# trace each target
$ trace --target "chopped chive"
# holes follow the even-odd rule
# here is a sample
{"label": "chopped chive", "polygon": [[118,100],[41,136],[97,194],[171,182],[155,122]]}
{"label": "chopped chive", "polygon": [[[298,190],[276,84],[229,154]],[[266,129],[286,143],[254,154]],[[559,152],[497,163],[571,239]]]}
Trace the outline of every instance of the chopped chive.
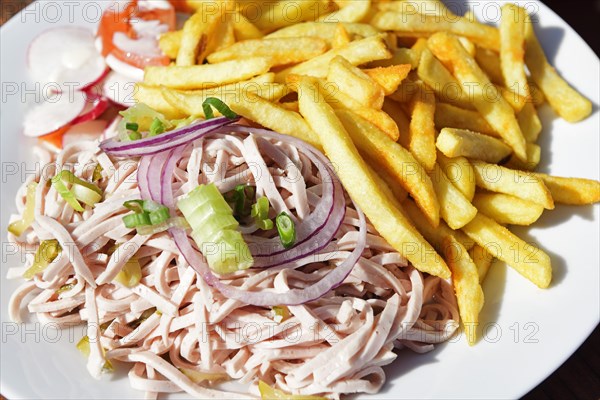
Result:
{"label": "chopped chive", "polygon": [[214,108],[220,113],[224,116],[230,119],[234,119],[239,116],[231,110],[223,101],[217,98],[213,97],[209,97],[204,100],[202,106],[205,116],[206,120],[214,118],[214,113],[212,108]]}
{"label": "chopped chive", "polygon": [[165,206],[161,206],[158,210],[150,212],[149,215],[151,225],[156,225],[162,223],[166,221],[170,218],[170,214],[169,209]]}
{"label": "chopped chive", "polygon": [[144,226],[151,225],[150,217],[148,213],[144,212],[145,213],[130,214],[123,216],[123,222],[127,228],[136,228],[139,226]]}
{"label": "chopped chive", "polygon": [[141,133],[133,131],[135,132],[130,132],[128,135],[129,140],[133,141],[141,139],[142,138]]}
{"label": "chopped chive", "polygon": [[285,212],[281,212],[276,218],[276,225],[280,238],[282,244],[286,249],[291,247],[295,244],[296,238],[295,224],[289,215]]}
{"label": "chopped chive", "polygon": [[158,135],[164,132],[165,131],[165,127],[163,123],[159,118],[155,117],[151,123],[149,132],[148,137],[150,137]]}
{"label": "chopped chive", "polygon": [[133,122],[127,122],[125,125],[126,129],[129,130],[138,132],[139,126],[137,123]]}

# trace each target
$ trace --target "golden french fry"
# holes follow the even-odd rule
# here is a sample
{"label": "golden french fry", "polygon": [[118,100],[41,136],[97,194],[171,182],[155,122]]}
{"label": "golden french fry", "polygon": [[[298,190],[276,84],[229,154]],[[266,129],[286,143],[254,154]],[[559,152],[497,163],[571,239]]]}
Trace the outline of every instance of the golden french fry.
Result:
{"label": "golden french fry", "polygon": [[262,57],[253,57],[240,60],[234,60],[216,64],[209,64],[189,66],[152,66],[146,67],[144,75],[144,83],[157,86],[161,85],[175,89],[205,89],[240,81],[268,72],[271,66],[270,59]]}
{"label": "golden french fry", "polygon": [[541,159],[541,148],[539,145],[532,143],[527,143],[527,161],[522,161],[512,155],[505,166],[512,169],[522,170],[527,171],[531,171],[535,169],[538,165]]}
{"label": "golden french fry", "polygon": [[374,181],[383,191],[394,206],[396,208],[406,216],[402,207],[402,203],[407,197],[407,192],[397,184],[391,176],[385,174],[385,171],[376,171],[369,165],[373,164],[368,157],[364,157],[365,162]]}
{"label": "golden french fry", "polygon": [[399,48],[392,51],[391,54],[392,54],[391,58],[384,59],[373,61],[368,64],[369,67],[387,67],[397,65],[402,65],[407,64],[411,65],[412,69],[416,68],[419,64],[420,54],[418,54],[410,48]]}
{"label": "golden french fry", "polygon": [[208,13],[198,12],[194,14],[185,22],[176,61],[176,66],[193,66],[198,62],[201,64],[207,54],[208,42],[214,38],[216,30],[222,22],[222,7],[216,7],[217,12],[213,13]]}
{"label": "golden french fry", "polygon": [[553,109],[562,118],[570,122],[577,122],[589,116],[592,111],[592,103],[573,88],[564,80],[560,77],[554,68],[549,64],[542,48],[535,34],[531,20],[528,15],[525,30],[526,44],[525,61],[533,79],[542,91]]}
{"label": "golden french fry", "polygon": [[405,64],[401,65],[396,65],[388,67],[380,67],[369,69],[364,69],[363,71],[382,87],[386,96],[394,93],[402,82],[407,76],[411,69],[410,64]]}
{"label": "golden french fry", "polygon": [[257,2],[247,2],[251,7],[241,9],[242,13],[261,31],[273,31],[279,28],[290,26],[308,20],[316,19],[321,15],[326,14],[332,10],[329,0],[307,0],[297,1],[293,3],[292,11],[290,11],[289,2],[277,0],[258,3],[259,9],[257,12]]}
{"label": "golden french fry", "polygon": [[397,140],[405,149],[408,148],[408,143],[410,128],[410,119],[405,113],[403,109],[400,104],[386,97],[382,110],[386,113],[393,119],[397,126],[399,131],[399,136]]}
{"label": "golden french fry", "polygon": [[482,133],[494,137],[500,137],[498,135],[481,115],[476,111],[464,109],[447,103],[436,102],[435,123],[436,128],[440,130],[444,128],[448,128],[465,129]]}
{"label": "golden french fry", "polygon": [[471,163],[474,168],[476,182],[477,186],[493,192],[509,194],[541,205],[548,209],[554,209],[554,203],[550,192],[541,179],[530,173],[511,169],[492,164],[486,163],[472,159]]}
{"label": "golden french fry", "polygon": [[501,193],[477,193],[473,200],[473,205],[482,213],[493,219],[501,225],[523,225],[527,226],[532,224],[539,219],[544,210],[543,206],[517,197]]}
{"label": "golden french fry", "polygon": [[600,201],[600,181],[580,178],[572,178],[560,177],[539,173],[534,173],[534,176],[542,180],[550,191],[555,202],[563,204],[576,205],[584,205],[596,203]]}
{"label": "golden french fry", "polygon": [[442,101],[451,103],[463,109],[470,109],[474,107],[459,83],[445,67],[441,62],[434,57],[430,50],[426,48],[422,52],[421,59],[417,71],[419,78],[425,82],[429,87],[433,89],[436,94]]}
{"label": "golden french fry", "polygon": [[497,90],[477,65],[473,58],[465,51],[456,38],[444,32],[440,32],[432,36],[429,40],[429,47],[432,52],[453,74],[461,84],[475,107],[486,120],[502,137],[507,144],[511,146],[515,154],[522,160],[526,160],[526,143],[511,107],[497,92]]}
{"label": "golden french fry", "polygon": [[517,115],[517,119],[524,137],[525,137],[526,141],[530,143],[536,142],[542,130],[542,125],[536,110],[534,104],[529,101]]}
{"label": "golden french fry", "polygon": [[457,16],[441,1],[439,0],[412,0],[408,1],[398,1],[380,2],[377,4],[377,8],[382,11],[393,11],[404,14],[412,14],[431,15],[448,18]]}
{"label": "golden french fry", "polygon": [[279,103],[280,106],[287,110],[298,112],[299,112],[299,106],[297,101],[292,101],[294,102],[287,102]]}
{"label": "golden french fry", "polygon": [[452,184],[470,201],[473,199],[476,188],[475,180],[473,168],[469,161],[464,157],[447,158],[443,153],[438,153],[437,162],[439,163],[440,167]]}
{"label": "golden french fry", "polygon": [[274,38],[272,39],[256,39],[239,42],[233,45],[211,54],[207,57],[208,63],[217,63],[226,61],[251,57],[269,57],[273,66],[278,66],[302,62],[315,57],[327,51],[328,47],[327,43],[323,40],[318,38]]}
{"label": "golden french fry", "polygon": [[528,77],[528,82],[530,90],[531,98],[532,102],[537,108],[546,102],[546,100],[545,96],[542,91],[532,79],[531,77]]}
{"label": "golden french fry", "polygon": [[335,32],[334,36],[331,42],[331,47],[335,49],[336,48],[340,48],[345,46],[349,44],[352,40],[352,39],[343,24],[337,23]]}
{"label": "golden french fry", "polygon": [[391,56],[384,43],[381,36],[373,36],[363,39],[351,42],[342,48],[332,49],[325,53],[292,67],[283,70],[277,73],[276,80],[279,82],[285,82],[286,77],[290,74],[307,75],[322,78],[327,76],[329,64],[334,57],[338,56],[342,56],[353,65],[359,65],[367,63],[371,61],[388,58]]}
{"label": "golden french fry", "polygon": [[[227,15],[224,21],[221,21],[214,33],[214,39],[208,40],[205,54],[207,55],[212,53],[229,47],[235,44],[236,40],[234,30],[234,28],[229,15]],[[202,63],[204,60],[202,58]]]}
{"label": "golden french fry", "polygon": [[445,263],[409,222],[403,214],[390,201],[387,196],[376,184],[348,134],[330,106],[325,101],[316,84],[306,81],[300,81],[299,100],[301,113],[311,127],[313,131],[318,133],[319,138],[328,157],[338,168],[338,175],[350,195],[364,212],[378,232],[400,253],[404,255],[417,269],[444,278],[450,278],[450,271]]}
{"label": "golden french fry", "polygon": [[409,150],[428,172],[432,170],[436,160],[435,134],[436,135],[434,122],[435,108],[435,98],[428,88],[420,85],[419,89],[412,99],[410,107],[412,111],[409,132]]}
{"label": "golden french fry", "polygon": [[458,39],[467,52],[473,57],[475,56],[476,52],[476,47],[470,40],[465,37],[461,36],[458,36]]}
{"label": "golden french fry", "polygon": [[451,158],[458,157],[463,157],[476,159],[491,163],[498,163],[510,155],[512,151],[510,147],[501,141],[490,136],[467,130],[451,128],[443,128],[437,138],[436,147],[446,156]]}
{"label": "golden french fry", "polygon": [[516,92],[508,89],[502,86],[496,86],[499,93],[504,99],[513,109],[515,114],[518,114],[530,100],[526,97],[521,96]]}
{"label": "golden french fry", "polygon": [[444,250],[444,239],[449,236],[453,236],[457,240],[464,246],[469,249],[474,246],[474,241],[460,230],[452,230],[442,219],[437,227],[431,226],[421,211],[411,199],[408,199],[402,203],[403,208],[407,216],[413,223],[413,224],[428,242],[435,248],[438,253],[443,254]]}
{"label": "golden french fry", "polygon": [[345,93],[364,106],[378,109],[382,108],[385,95],[383,88],[367,74],[347,61],[344,57],[336,56],[330,63],[327,78],[328,82],[337,85],[337,89]]}
{"label": "golden french fry", "polygon": [[497,50],[500,48],[499,32],[496,28],[490,26],[472,22],[461,17],[452,18],[452,20],[432,15],[409,14],[390,11],[382,11],[374,15],[371,21],[372,25],[381,30],[390,31],[414,33],[430,34],[441,31],[451,32],[453,34],[466,37],[474,43],[486,48]]}
{"label": "golden french fry", "polygon": [[479,46],[476,46],[475,60],[484,73],[487,75],[490,81],[498,85],[505,85],[504,78],[502,72],[500,60],[498,53],[492,50],[486,49]]}
{"label": "golden french fry", "polygon": [[483,283],[491,265],[494,257],[484,248],[476,244],[469,250],[469,255],[477,267],[477,270],[480,284]]}
{"label": "golden french fry", "polygon": [[160,35],[158,43],[161,50],[167,56],[172,59],[176,59],[179,51],[181,41],[183,34],[183,30],[180,30],[163,33],[165,34]]}
{"label": "golden french fry", "polygon": [[484,295],[480,283],[477,265],[472,260],[467,250],[455,239],[451,235],[445,239],[445,258],[452,272],[452,280],[456,295],[461,320],[469,345],[474,345],[476,341],[476,329],[479,322],[479,315],[484,303]]}
{"label": "golden french fry", "polygon": [[433,171],[429,174],[440,205],[440,215],[452,229],[459,229],[472,220],[477,213],[477,210],[470,202],[452,183],[436,162]]}
{"label": "golden french fry", "polygon": [[318,20],[329,23],[348,22],[359,22],[367,16],[371,6],[371,0],[362,0],[360,1],[353,1],[347,2],[345,6],[340,9],[319,17]]}
{"label": "golden french fry", "polygon": [[551,282],[552,276],[552,270],[550,258],[545,252],[531,244],[525,242],[512,233],[506,228],[500,225],[492,219],[480,213],[478,213],[474,219],[461,230],[465,233],[479,245],[484,248],[494,256],[513,268],[523,276],[541,288],[547,288]]}
{"label": "golden french fry", "polygon": [[[266,36],[266,38],[293,37],[318,37],[325,40],[329,43],[333,41],[337,27],[337,24],[333,24],[324,22],[305,22],[286,27],[278,30]],[[380,33],[377,29],[368,24],[358,23],[341,23],[347,32],[352,36],[358,36],[364,38],[377,35]]]}
{"label": "golden french fry", "polygon": [[524,56],[526,12],[523,8],[513,4],[506,4],[502,6],[502,13],[500,27],[500,63],[505,86],[514,94],[528,99],[530,99],[529,88],[525,71],[525,67]]}
{"label": "golden french fry", "polygon": [[241,41],[255,39],[259,39],[264,36],[260,30],[253,24],[242,14],[237,10],[233,16],[231,16],[231,20],[233,28],[236,41]]}
{"label": "golden french fry", "polygon": [[359,151],[369,157],[380,170],[384,170],[396,180],[405,190],[409,192],[423,211],[431,225],[437,226],[439,222],[439,204],[431,180],[425,171],[411,153],[395,142],[373,125],[350,111],[344,110],[335,110],[336,114]]}
{"label": "golden french fry", "polygon": [[149,86],[142,83],[137,83],[133,96],[138,103],[143,103],[147,105],[151,108],[163,114],[166,118],[173,119],[179,119],[185,117],[187,114],[172,105],[163,98],[160,87]]}

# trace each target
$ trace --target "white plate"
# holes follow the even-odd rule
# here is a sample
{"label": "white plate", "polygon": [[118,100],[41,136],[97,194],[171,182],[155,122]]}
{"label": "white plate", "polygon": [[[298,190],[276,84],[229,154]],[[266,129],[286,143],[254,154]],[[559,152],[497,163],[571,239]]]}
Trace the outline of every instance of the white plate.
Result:
{"label": "white plate", "polygon": [[[554,281],[548,290],[540,290],[505,265],[494,265],[484,287],[486,302],[482,315],[484,337],[476,346],[469,348],[463,337],[439,347],[425,356],[402,352],[392,366],[387,367],[388,382],[377,398],[514,398],[522,396],[548,376],[578,348],[600,320],[600,277],[599,273],[600,209],[597,205],[586,207],[558,206],[554,211],[546,212],[534,228],[516,230],[519,235],[529,241],[535,241],[553,257]],[[2,176],[1,219],[2,250],[0,315],[2,323],[0,392],[8,398],[141,398],[142,394],[130,388],[124,370],[96,381],[87,374],[83,360],[74,345],[82,335],[82,328],[61,332],[35,323],[19,326],[9,322],[7,314],[8,299],[17,283],[5,279],[6,268],[20,265],[20,259],[11,255],[5,236],[8,214],[15,209],[13,197],[25,174],[35,166],[31,163],[30,142],[21,135],[21,123],[26,101],[31,101],[33,96],[24,92],[35,87],[25,76],[25,54],[28,43],[40,32],[52,26],[73,22],[79,25],[90,25],[89,21],[97,21],[98,6],[84,2],[73,2],[59,10],[55,1],[29,6],[28,12],[15,17],[1,28],[1,80],[2,84],[1,137]],[[540,140],[543,150],[543,171],[559,175],[600,179],[599,89],[600,63],[594,53],[568,25],[542,3],[527,1],[528,7],[540,17],[536,30],[545,49],[559,72],[594,103],[594,114],[584,122],[574,125],[555,118],[547,107],[542,110],[544,129]],[[480,17],[497,20],[498,4],[486,2],[473,2]]]}

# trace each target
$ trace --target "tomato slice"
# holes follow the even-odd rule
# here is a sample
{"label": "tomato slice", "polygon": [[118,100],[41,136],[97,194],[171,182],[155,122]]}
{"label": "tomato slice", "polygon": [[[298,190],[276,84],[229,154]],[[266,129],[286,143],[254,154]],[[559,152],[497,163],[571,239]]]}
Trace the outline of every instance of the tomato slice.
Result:
{"label": "tomato slice", "polygon": [[138,5],[133,1],[122,6],[123,3],[117,2],[113,2],[103,13],[98,29],[97,36],[101,38],[102,44],[102,55],[105,57],[112,52],[115,47],[113,43],[113,37],[116,32],[122,32],[130,36],[132,31],[132,27],[129,23],[130,18],[132,18]]}
{"label": "tomato slice", "polygon": [[143,69],[147,66],[166,66],[170,64],[170,58],[164,55],[156,56],[147,56],[134,53],[130,52],[126,52],[120,49],[115,47],[111,53],[113,55],[120,60],[128,64],[138,68]]}

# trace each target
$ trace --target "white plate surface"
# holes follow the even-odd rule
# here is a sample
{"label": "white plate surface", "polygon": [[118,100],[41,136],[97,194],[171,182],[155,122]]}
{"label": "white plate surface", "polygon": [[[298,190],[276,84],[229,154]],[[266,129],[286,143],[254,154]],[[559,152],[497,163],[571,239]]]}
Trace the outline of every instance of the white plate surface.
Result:
{"label": "white plate surface", "polygon": [[[583,342],[600,320],[600,277],[599,273],[600,209],[597,205],[585,207],[558,206],[554,211],[546,212],[534,227],[515,230],[524,240],[536,242],[552,256],[554,279],[550,289],[541,290],[502,264],[497,263],[492,268],[484,286],[486,301],[481,317],[483,339],[470,349],[462,336],[424,356],[402,351],[395,363],[386,368],[388,381],[378,399],[421,398],[515,398],[524,395],[560,366]],[[25,72],[25,56],[28,43],[40,32],[51,27],[70,23],[93,27],[98,20],[99,7],[95,2],[36,2],[1,28],[1,58],[2,105],[0,113],[1,127],[1,208],[2,262],[0,270],[1,365],[0,392],[8,398],[42,398],[72,399],[95,398],[142,398],[143,394],[130,388],[124,369],[97,382],[87,374],[82,357],[75,348],[75,344],[83,334],[81,328],[63,332],[32,322],[22,326],[10,323],[7,313],[8,298],[18,283],[5,278],[6,269],[21,263],[18,256],[10,256],[12,251],[5,238],[8,215],[15,210],[14,193],[28,172],[35,167],[30,150],[33,142],[21,135],[22,116],[28,102],[34,101],[35,84],[29,81]],[[535,28],[550,59],[563,76],[594,103],[594,115],[579,124],[573,124],[557,119],[547,107],[542,109],[544,129],[540,141],[543,149],[541,170],[558,175],[600,179],[600,118],[598,110],[600,87],[600,63],[596,55],[567,24],[543,4],[529,0],[526,5],[538,18]],[[489,1],[472,2],[478,16],[492,22],[498,19],[499,4]]]}

